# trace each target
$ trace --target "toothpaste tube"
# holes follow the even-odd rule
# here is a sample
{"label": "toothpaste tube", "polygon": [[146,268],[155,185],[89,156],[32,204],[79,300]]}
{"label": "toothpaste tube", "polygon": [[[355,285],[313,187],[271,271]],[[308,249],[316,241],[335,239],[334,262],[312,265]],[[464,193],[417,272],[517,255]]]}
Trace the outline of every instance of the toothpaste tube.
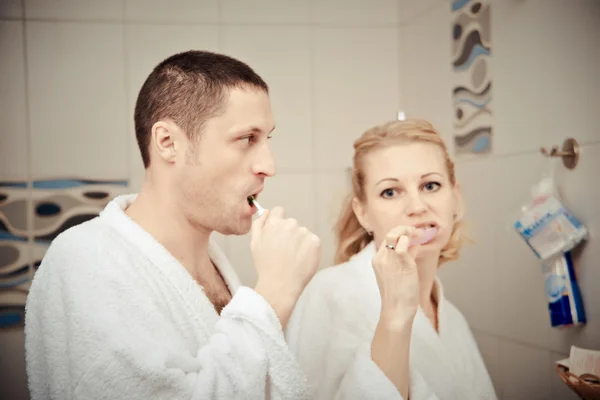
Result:
{"label": "toothpaste tube", "polygon": [[551,324],[554,327],[570,325],[586,324],[586,319],[580,292],[579,287],[576,281],[571,252],[567,251],[550,259],[544,261],[542,265]]}

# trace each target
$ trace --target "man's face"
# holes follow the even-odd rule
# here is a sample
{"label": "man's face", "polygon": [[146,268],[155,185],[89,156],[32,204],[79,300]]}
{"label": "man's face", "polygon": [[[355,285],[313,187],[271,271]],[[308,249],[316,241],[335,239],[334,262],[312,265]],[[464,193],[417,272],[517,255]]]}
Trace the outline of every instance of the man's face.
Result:
{"label": "man's face", "polygon": [[251,195],[257,196],[263,189],[265,178],[275,175],[275,165],[268,143],[268,138],[274,127],[274,123],[268,94],[261,90],[251,89],[231,89],[223,113],[206,121],[199,138],[193,142],[186,141],[185,161],[178,164],[176,172],[177,204],[188,220],[199,228],[226,234],[246,234],[250,229],[255,208],[250,206],[246,198]]}

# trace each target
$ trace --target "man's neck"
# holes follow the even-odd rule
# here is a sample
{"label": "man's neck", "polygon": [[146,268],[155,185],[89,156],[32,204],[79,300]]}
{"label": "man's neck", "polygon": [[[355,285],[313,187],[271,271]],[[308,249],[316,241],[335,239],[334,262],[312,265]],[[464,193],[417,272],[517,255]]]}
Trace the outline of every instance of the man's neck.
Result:
{"label": "man's neck", "polygon": [[135,222],[150,234],[170,252],[188,271],[194,277],[201,275],[208,268],[214,268],[210,260],[208,252],[209,239],[211,232],[207,230],[200,230],[192,225],[169,197],[154,189],[153,185],[146,181],[137,197],[125,212]]}

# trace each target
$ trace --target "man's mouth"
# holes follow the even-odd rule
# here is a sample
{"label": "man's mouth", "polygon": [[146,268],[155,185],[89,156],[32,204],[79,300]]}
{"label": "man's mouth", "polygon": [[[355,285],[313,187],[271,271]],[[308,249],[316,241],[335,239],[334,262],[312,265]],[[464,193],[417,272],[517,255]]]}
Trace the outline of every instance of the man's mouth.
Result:
{"label": "man's mouth", "polygon": [[247,200],[250,206],[251,205],[252,207],[254,199],[255,200],[257,200],[258,194],[259,193],[254,193],[256,194],[252,194],[247,197]]}

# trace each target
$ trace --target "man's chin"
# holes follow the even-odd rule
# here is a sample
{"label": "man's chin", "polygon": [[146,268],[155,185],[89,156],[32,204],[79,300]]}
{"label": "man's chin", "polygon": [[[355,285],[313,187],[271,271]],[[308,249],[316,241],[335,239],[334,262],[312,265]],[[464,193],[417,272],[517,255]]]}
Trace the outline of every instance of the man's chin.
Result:
{"label": "man's chin", "polygon": [[250,226],[246,227],[248,228],[239,229],[234,231],[231,235],[235,235],[242,236],[248,234],[250,231]]}
{"label": "man's chin", "polygon": [[248,234],[251,228],[251,221],[247,223],[245,221],[241,221],[239,222],[241,223],[236,226],[229,226],[222,229],[215,230],[218,232],[223,235],[233,235],[242,236]]}

